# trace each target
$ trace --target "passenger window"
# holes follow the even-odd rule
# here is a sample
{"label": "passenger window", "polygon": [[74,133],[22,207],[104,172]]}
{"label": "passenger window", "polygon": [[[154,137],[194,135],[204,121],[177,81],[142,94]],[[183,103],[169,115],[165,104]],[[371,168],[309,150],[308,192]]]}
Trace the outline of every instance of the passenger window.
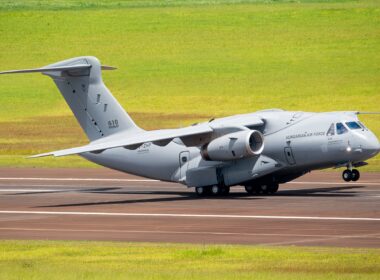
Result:
{"label": "passenger window", "polygon": [[334,123],[332,124],[331,125],[327,132],[327,136],[331,136],[335,135],[335,127]]}
{"label": "passenger window", "polygon": [[357,129],[361,129],[361,126],[356,122],[346,122],[346,124],[348,127],[348,128],[352,130]]}
{"label": "passenger window", "polygon": [[347,128],[341,123],[337,123],[336,126],[337,133],[338,135],[343,134],[348,132]]}

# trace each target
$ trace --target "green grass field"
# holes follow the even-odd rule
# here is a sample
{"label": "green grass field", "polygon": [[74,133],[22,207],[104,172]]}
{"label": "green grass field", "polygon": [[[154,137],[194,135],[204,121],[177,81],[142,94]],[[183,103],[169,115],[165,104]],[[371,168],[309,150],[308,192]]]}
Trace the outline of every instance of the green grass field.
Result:
{"label": "green grass field", "polygon": [[[209,118],[270,108],[311,111],[349,110],[380,111],[380,1],[370,0],[346,1],[241,1],[237,0],[141,1],[50,1],[2,0],[0,6],[0,69],[10,69],[38,67],[71,57],[83,55],[96,55],[104,64],[117,66],[120,70],[104,72],[104,81],[124,107],[142,128],[174,127],[183,126]],[[86,139],[52,81],[47,77],[36,74],[20,75],[0,76],[0,166],[94,166],[78,158],[24,160],[27,155],[86,144]],[[380,137],[380,116],[364,116],[363,121]],[[379,155],[366,170],[380,171]]]}
{"label": "green grass field", "polygon": [[280,247],[237,246],[227,245],[196,245],[132,243],[90,242],[60,241],[0,241],[0,278],[9,280],[18,279],[169,279],[299,279],[380,279],[380,257],[379,250],[363,249]]}

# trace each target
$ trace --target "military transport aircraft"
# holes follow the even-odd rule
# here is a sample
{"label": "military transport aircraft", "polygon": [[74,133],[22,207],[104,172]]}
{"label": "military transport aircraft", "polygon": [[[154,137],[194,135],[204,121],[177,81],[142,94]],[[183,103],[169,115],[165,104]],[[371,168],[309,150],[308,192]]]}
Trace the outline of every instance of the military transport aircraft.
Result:
{"label": "military transport aircraft", "polygon": [[39,72],[52,78],[90,141],[88,145],[36,155],[31,157],[78,155],[98,164],[121,171],[164,181],[179,182],[193,188],[198,196],[228,194],[231,186],[243,185],[249,194],[273,194],[278,190],[279,184],[288,182],[312,170],[335,167],[347,167],[342,176],[345,181],[357,181],[361,175],[356,168],[368,164],[364,161],[380,153],[380,144],[375,135],[358,120],[358,115],[362,112],[328,112],[324,113],[296,112],[273,109],[215,119],[183,128],[146,131],[137,126],[102,82],[101,70],[111,70],[116,68],[101,65],[97,58],[87,56],[74,58],[36,69],[17,70],[2,72],[0,74]]}

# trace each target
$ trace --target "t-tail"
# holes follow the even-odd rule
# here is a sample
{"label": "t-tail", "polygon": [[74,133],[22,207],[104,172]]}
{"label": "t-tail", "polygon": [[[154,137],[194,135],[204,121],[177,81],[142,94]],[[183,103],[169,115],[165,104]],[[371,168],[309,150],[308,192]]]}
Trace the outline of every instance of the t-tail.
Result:
{"label": "t-tail", "polygon": [[136,132],[142,131],[133,121],[104,84],[102,80],[101,70],[112,70],[116,68],[108,66],[102,66],[97,58],[88,56],[69,59],[62,61],[37,69],[29,69],[0,72],[0,74],[27,73],[40,72],[52,78],[90,141],[94,141],[111,135],[116,133],[125,132],[132,135]]}

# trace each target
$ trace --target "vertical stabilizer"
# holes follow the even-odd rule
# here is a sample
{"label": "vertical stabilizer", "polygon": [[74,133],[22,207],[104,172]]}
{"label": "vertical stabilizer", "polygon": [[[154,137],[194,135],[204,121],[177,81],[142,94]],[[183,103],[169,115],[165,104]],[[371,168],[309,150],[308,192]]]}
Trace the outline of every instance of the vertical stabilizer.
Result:
{"label": "vertical stabilizer", "polygon": [[[74,67],[70,70],[42,72],[53,79],[78,121],[88,138],[92,141],[120,132],[130,131],[132,133],[140,130],[102,82],[101,65],[98,59],[94,57],[79,57],[49,65],[43,68]],[[90,67],[76,69],[75,66],[87,65]]]}
{"label": "vertical stabilizer", "polygon": [[49,76],[53,79],[90,141],[94,141],[119,132],[124,132],[124,135],[133,134],[142,130],[133,121],[112,95],[102,81],[101,70],[111,70],[116,68],[108,66],[101,66],[98,58],[87,56],[85,57],[79,57],[55,63],[41,68],[16,70],[0,72],[0,74],[30,73],[39,72]]}

